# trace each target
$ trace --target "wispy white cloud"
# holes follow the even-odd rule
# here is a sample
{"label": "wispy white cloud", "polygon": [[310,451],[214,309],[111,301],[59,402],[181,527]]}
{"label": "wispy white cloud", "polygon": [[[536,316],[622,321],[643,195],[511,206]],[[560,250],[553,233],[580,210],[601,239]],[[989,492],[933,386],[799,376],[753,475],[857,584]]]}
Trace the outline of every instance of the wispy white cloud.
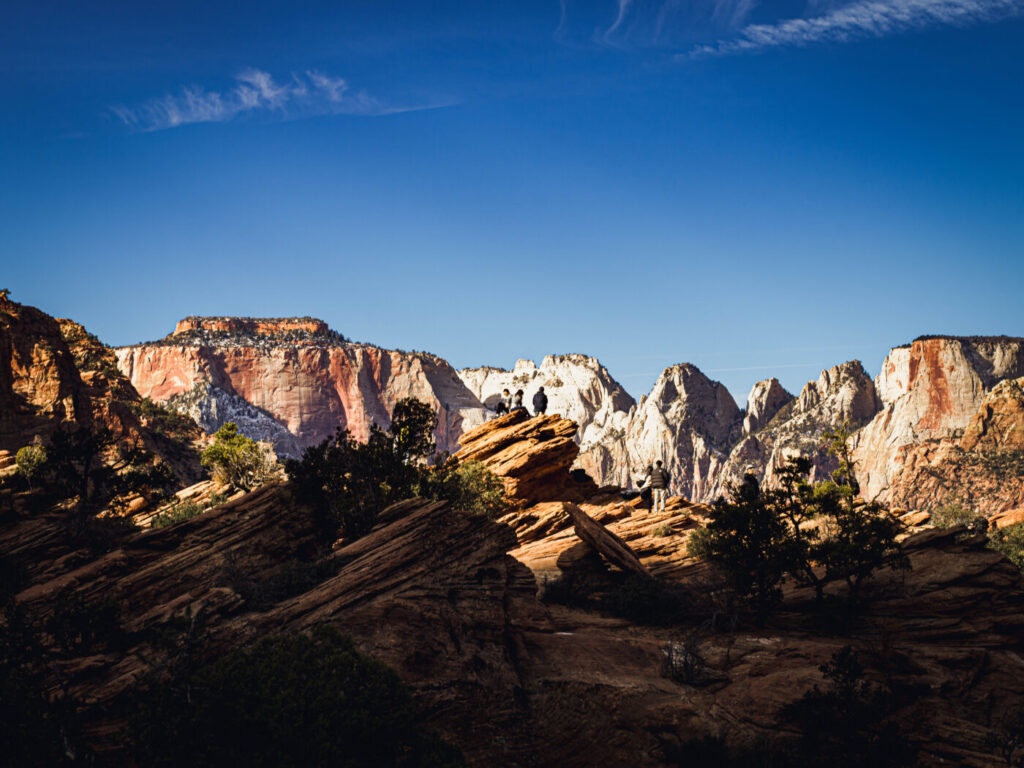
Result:
{"label": "wispy white cloud", "polygon": [[270,73],[250,67],[236,75],[234,87],[224,90],[210,90],[198,85],[183,86],[177,93],[168,93],[133,106],[117,105],[110,109],[129,128],[144,131],[157,131],[195,123],[224,122],[244,116],[265,113],[285,118],[305,117],[326,114],[381,115],[450,105],[450,103],[405,107],[386,104],[362,91],[352,92],[344,79],[313,70],[300,74],[292,74],[288,80],[278,81]]}
{"label": "wispy white cloud", "polygon": [[[694,35],[702,32],[706,36],[709,30],[719,33],[736,28],[745,22],[750,13],[758,5],[758,0],[615,0],[615,16],[595,33],[595,40],[618,47],[657,46],[677,44],[683,39],[694,39]],[[567,0],[561,0],[563,10]],[[565,26],[563,19],[559,29]]]}
{"label": "wispy white cloud", "polygon": [[618,8],[617,16],[611,26],[606,30],[605,35],[606,39],[611,36],[621,27],[632,4],[633,0],[617,0]]}
{"label": "wispy white cloud", "polygon": [[938,25],[964,25],[994,21],[1024,13],[1024,0],[859,0],[815,17],[790,19],[774,24],[749,25],[741,30],[736,38],[696,47],[678,58],[691,59],[759,51],[770,48],[808,45],[818,43],[840,43],[858,39],[873,38]]}

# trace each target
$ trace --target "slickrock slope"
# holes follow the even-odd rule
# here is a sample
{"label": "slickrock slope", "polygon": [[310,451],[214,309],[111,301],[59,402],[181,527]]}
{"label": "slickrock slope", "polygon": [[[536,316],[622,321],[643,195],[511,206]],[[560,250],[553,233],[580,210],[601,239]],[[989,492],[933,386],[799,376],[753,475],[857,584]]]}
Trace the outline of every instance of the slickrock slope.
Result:
{"label": "slickrock slope", "polygon": [[504,388],[514,394],[519,388],[525,391],[525,403],[532,413],[532,396],[542,385],[549,399],[548,413],[572,420],[579,426],[574,438],[581,446],[576,465],[603,484],[629,485],[630,474],[625,452],[625,439],[630,413],[636,402],[595,358],[579,354],[545,356],[539,368],[532,360],[518,360],[512,371],[491,367],[463,369],[459,371],[459,376],[476,397],[490,409],[495,407]]}
{"label": "slickrock slope", "polygon": [[[592,492],[583,504],[562,508],[545,531],[542,522],[563,499],[539,503],[509,515],[520,522],[514,528],[419,499],[403,502],[383,512],[370,534],[334,552],[335,572],[300,594],[265,605],[246,603],[244,584],[312,551],[313,533],[308,513],[294,506],[287,485],[272,484],[177,525],[135,534],[105,556],[48,556],[42,527],[61,527],[58,518],[36,517],[0,523],[0,550],[29,558],[31,583],[17,597],[30,612],[43,610],[63,587],[72,586],[84,597],[113,596],[121,609],[124,648],[64,659],[54,671],[87,704],[84,734],[101,753],[120,748],[117,714],[124,697],[147,668],[145,659],[161,660],[153,632],[181,632],[190,624],[208,627],[205,654],[216,654],[272,633],[302,630],[324,621],[352,637],[359,649],[393,666],[412,689],[430,726],[461,747],[474,766],[673,766],[672,749],[690,739],[720,735],[733,745],[787,733],[791,727],[781,711],[822,680],[818,667],[846,643],[857,647],[871,677],[901,691],[896,719],[922,750],[922,764],[992,765],[984,740],[991,724],[1019,705],[1024,689],[1020,658],[1024,633],[1024,592],[1019,571],[977,537],[964,539],[958,530],[925,533],[906,542],[912,570],[882,575],[870,583],[871,600],[862,621],[844,635],[817,634],[798,606],[806,596],[794,591],[786,599],[795,608],[761,630],[702,631],[700,614],[689,627],[644,627],[597,612],[541,603],[534,574],[520,562],[547,545],[558,566],[571,563],[580,546],[573,519],[603,542],[602,523],[653,572],[683,580],[693,592],[709,594],[707,569],[685,560],[683,541],[699,522],[702,509],[673,499],[666,516],[657,519],[613,494]],[[575,447],[570,429],[556,418],[515,420],[489,422],[473,439],[491,467],[506,462],[517,488],[556,486],[557,477],[541,472],[558,444],[572,447],[552,460],[567,473]],[[677,646],[685,633],[693,634],[704,664],[702,685],[680,683],[663,673],[666,649]],[[501,447],[488,456],[482,446]]]}
{"label": "slickrock slope", "polygon": [[[436,437],[439,449],[454,452],[457,438],[464,430],[483,422],[486,412],[445,361],[427,353],[409,353],[350,343],[315,319],[186,318],[174,333],[158,342],[120,348],[117,353],[119,367],[143,395],[173,405],[179,397],[181,409],[199,416],[206,429],[216,428],[240,408],[231,398],[240,398],[256,410],[248,423],[256,439],[270,439],[283,454],[294,455],[293,448],[278,430],[280,426],[293,436],[299,450],[332,436],[339,427],[349,429],[357,439],[366,439],[373,422],[385,427],[390,423],[390,412],[396,401],[412,395],[436,408],[439,420]],[[222,407],[230,401],[235,407]]]}
{"label": "slickrock slope", "polygon": [[866,497],[888,501],[893,482],[902,475],[901,485],[907,485],[906,467],[909,458],[920,460],[919,456],[909,457],[909,446],[955,437],[956,431],[966,429],[992,388],[1002,379],[1024,377],[1024,339],[998,338],[925,338],[891,351],[876,381],[876,388],[883,405],[881,412],[859,433],[855,455],[862,491]]}
{"label": "slickrock slope", "polygon": [[57,428],[108,427],[116,437],[128,443],[136,442],[162,458],[184,482],[195,482],[203,473],[193,446],[203,434],[193,425],[184,427],[181,434],[167,435],[150,425],[140,410],[141,398],[124,376],[117,370],[112,352],[77,323],[66,319],[55,319],[37,309],[14,302],[0,295],[0,450],[13,453],[38,437],[45,442]]}

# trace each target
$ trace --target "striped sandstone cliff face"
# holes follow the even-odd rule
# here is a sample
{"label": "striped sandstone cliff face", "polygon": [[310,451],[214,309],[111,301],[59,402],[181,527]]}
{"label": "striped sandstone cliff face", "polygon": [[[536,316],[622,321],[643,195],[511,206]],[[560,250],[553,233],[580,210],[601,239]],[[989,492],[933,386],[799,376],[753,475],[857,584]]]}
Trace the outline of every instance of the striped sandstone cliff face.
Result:
{"label": "striped sandstone cliff face", "polygon": [[946,504],[955,504],[992,517],[1011,510],[1024,508],[1024,378],[1001,381],[986,395],[978,410],[972,415],[965,429],[952,431],[940,439],[916,442],[898,447],[893,464],[896,468],[888,478],[887,497],[894,506],[911,509],[927,509]]}
{"label": "striped sandstone cliff face", "polygon": [[[895,503],[906,497],[906,489],[928,479],[915,470],[923,466],[920,448],[935,447],[941,442],[959,439],[1000,381],[1024,376],[1024,340],[1001,337],[968,339],[948,338],[931,338],[919,340],[908,346],[893,349],[888,356],[876,381],[876,389],[882,404],[881,411],[858,433],[855,453],[862,493],[867,497]],[[937,489],[936,503],[945,503],[941,489]]]}
{"label": "striped sandstone cliff face", "polygon": [[[394,404],[404,397],[415,397],[433,406],[438,412],[437,442],[440,450],[454,451],[458,437],[464,430],[483,422],[485,411],[447,362],[430,354],[384,350],[373,346],[346,342],[317,321],[283,321],[280,327],[268,320],[231,322],[226,318],[213,318],[207,326],[198,318],[189,318],[184,329],[159,342],[116,349],[118,365],[143,396],[171,403],[198,388],[214,388],[245,401],[264,413],[269,432],[275,424],[292,434],[299,449],[321,442],[340,428],[349,429],[357,439],[367,439],[372,423],[387,427]],[[209,430],[219,424],[203,424]]]}

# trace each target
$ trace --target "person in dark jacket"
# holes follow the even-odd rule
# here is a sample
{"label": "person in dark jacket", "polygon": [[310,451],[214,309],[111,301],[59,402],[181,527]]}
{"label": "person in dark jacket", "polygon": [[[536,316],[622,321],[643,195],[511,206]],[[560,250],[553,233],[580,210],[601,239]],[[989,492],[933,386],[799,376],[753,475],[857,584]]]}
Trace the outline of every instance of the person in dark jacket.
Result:
{"label": "person in dark jacket", "polygon": [[546,410],[548,403],[548,399],[544,391],[544,387],[542,385],[534,396],[532,401],[534,407],[535,415],[542,415],[546,414]]}
{"label": "person in dark jacket", "polygon": [[654,469],[651,473],[650,485],[652,489],[653,512],[665,511],[665,501],[667,490],[670,480],[669,473],[662,466],[662,460],[657,460]]}

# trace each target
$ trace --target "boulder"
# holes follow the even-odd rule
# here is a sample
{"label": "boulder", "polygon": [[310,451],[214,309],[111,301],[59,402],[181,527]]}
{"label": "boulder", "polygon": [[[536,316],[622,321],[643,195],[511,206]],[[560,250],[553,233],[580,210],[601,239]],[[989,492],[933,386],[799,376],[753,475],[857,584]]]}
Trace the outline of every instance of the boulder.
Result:
{"label": "boulder", "polygon": [[622,539],[584,513],[576,504],[568,503],[565,508],[573,523],[574,529],[579,538],[607,559],[611,563],[623,569],[644,577],[651,578],[651,573]]}
{"label": "boulder", "polygon": [[579,500],[597,491],[593,483],[574,481],[569,472],[579,450],[573,438],[577,428],[576,423],[555,415],[532,417],[523,409],[488,422],[462,435],[460,439],[461,448],[456,455],[457,459],[479,461],[504,480],[507,497],[521,506],[548,500]]}

